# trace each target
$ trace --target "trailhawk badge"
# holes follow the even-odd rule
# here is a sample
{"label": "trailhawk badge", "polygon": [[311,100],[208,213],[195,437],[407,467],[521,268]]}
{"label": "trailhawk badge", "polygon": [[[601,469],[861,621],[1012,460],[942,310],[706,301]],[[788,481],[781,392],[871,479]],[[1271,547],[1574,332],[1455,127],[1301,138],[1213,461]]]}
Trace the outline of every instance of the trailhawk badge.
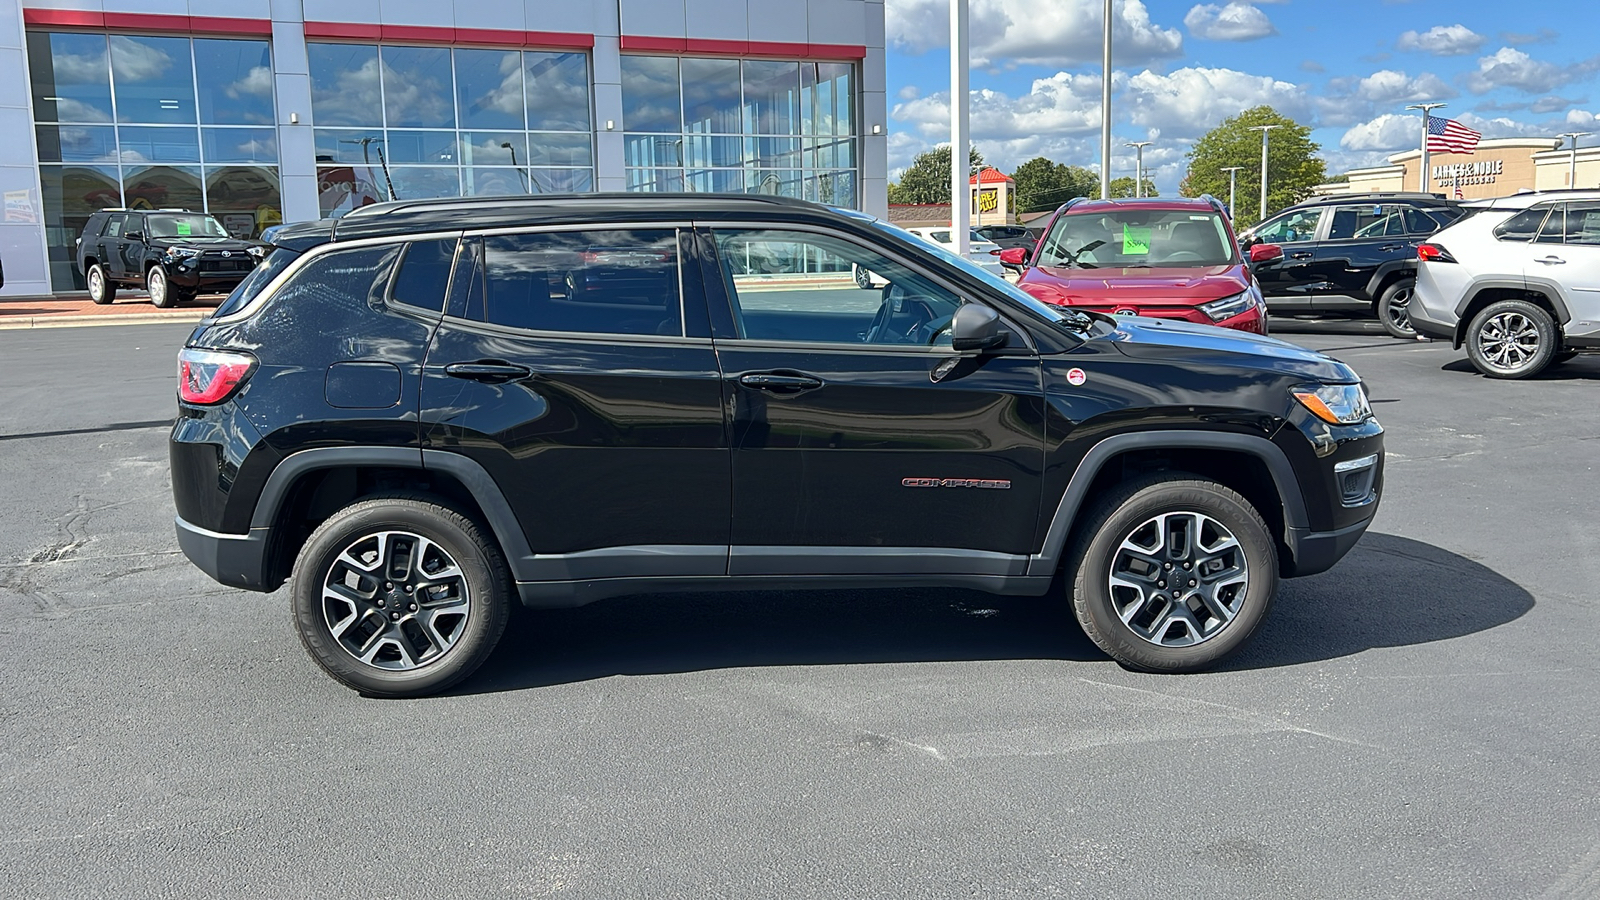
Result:
{"label": "trailhawk badge", "polygon": [[966,488],[1000,490],[1009,490],[1012,484],[1010,480],[957,478],[927,478],[910,477],[902,479],[902,486],[909,488]]}
{"label": "trailhawk badge", "polygon": [[1066,378],[1069,383],[1074,386],[1079,386],[1085,383],[1087,379],[1086,373],[1080,368],[1072,368],[1066,374]]}

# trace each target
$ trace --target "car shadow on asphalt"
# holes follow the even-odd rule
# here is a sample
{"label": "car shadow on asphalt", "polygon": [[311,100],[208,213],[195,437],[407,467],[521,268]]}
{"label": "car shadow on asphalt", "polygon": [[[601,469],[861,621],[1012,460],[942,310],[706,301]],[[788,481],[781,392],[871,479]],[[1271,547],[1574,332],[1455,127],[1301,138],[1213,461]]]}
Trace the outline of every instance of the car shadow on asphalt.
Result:
{"label": "car shadow on asphalt", "polygon": [[[654,675],[729,668],[949,661],[1045,659],[1067,662],[1102,662],[1107,659],[1082,633],[1059,594],[1041,598],[999,596],[954,589],[874,591],[787,591],[650,595],[613,599],[573,610],[516,610],[495,654],[474,677],[450,693],[469,694],[509,691],[623,675]],[[1407,538],[1373,533],[1330,573],[1283,582],[1270,617],[1243,650],[1218,666],[1221,671],[1284,667],[1343,657],[1374,648],[1421,644],[1466,636],[1513,621],[1533,608],[1533,597],[1511,581],[1470,559]]]}
{"label": "car shadow on asphalt", "polygon": [[[1600,354],[1585,354],[1563,363],[1552,365],[1536,375],[1520,380],[1533,382],[1550,381],[1600,380]],[[1464,373],[1489,380],[1478,372],[1469,359],[1462,357],[1440,366],[1441,371]]]}

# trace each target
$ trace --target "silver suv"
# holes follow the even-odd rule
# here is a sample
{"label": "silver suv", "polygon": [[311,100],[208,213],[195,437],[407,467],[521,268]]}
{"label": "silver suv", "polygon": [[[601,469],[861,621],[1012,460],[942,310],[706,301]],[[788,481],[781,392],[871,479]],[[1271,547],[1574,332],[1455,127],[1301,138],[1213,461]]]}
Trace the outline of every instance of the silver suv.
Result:
{"label": "silver suv", "polygon": [[1418,248],[1418,276],[1410,313],[1414,328],[1423,335],[1466,346],[1472,364],[1485,375],[1500,378],[1527,378],[1582,351],[1600,350],[1600,189],[1521,194],[1484,203],[1475,214],[1444,229]]}

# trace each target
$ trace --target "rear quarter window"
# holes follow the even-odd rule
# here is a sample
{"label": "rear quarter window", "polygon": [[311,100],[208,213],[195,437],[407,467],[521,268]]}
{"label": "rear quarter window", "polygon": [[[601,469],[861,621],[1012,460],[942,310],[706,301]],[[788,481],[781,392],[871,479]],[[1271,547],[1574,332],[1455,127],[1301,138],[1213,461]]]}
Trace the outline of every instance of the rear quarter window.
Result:
{"label": "rear quarter window", "polygon": [[1532,207],[1513,216],[1494,229],[1493,234],[1498,240],[1524,243],[1531,242],[1539,230],[1551,208],[1546,205]]}
{"label": "rear quarter window", "polygon": [[258,296],[264,287],[301,255],[284,247],[275,247],[267,256],[229,295],[213,315],[218,318],[232,314],[243,308]]}

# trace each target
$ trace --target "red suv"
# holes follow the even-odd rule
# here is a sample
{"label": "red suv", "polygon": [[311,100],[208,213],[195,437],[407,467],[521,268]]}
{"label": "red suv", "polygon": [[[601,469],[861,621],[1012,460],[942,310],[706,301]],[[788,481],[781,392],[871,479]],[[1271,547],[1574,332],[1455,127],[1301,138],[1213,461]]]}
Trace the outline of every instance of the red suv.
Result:
{"label": "red suv", "polygon": [[1263,294],[1240,250],[1223,207],[1212,199],[1152,199],[1074,200],[1056,212],[1032,253],[1022,247],[1001,252],[1003,263],[1026,267],[1017,285],[1042,301],[1111,314],[1136,315],[1214,325],[1264,335],[1268,332]]}

